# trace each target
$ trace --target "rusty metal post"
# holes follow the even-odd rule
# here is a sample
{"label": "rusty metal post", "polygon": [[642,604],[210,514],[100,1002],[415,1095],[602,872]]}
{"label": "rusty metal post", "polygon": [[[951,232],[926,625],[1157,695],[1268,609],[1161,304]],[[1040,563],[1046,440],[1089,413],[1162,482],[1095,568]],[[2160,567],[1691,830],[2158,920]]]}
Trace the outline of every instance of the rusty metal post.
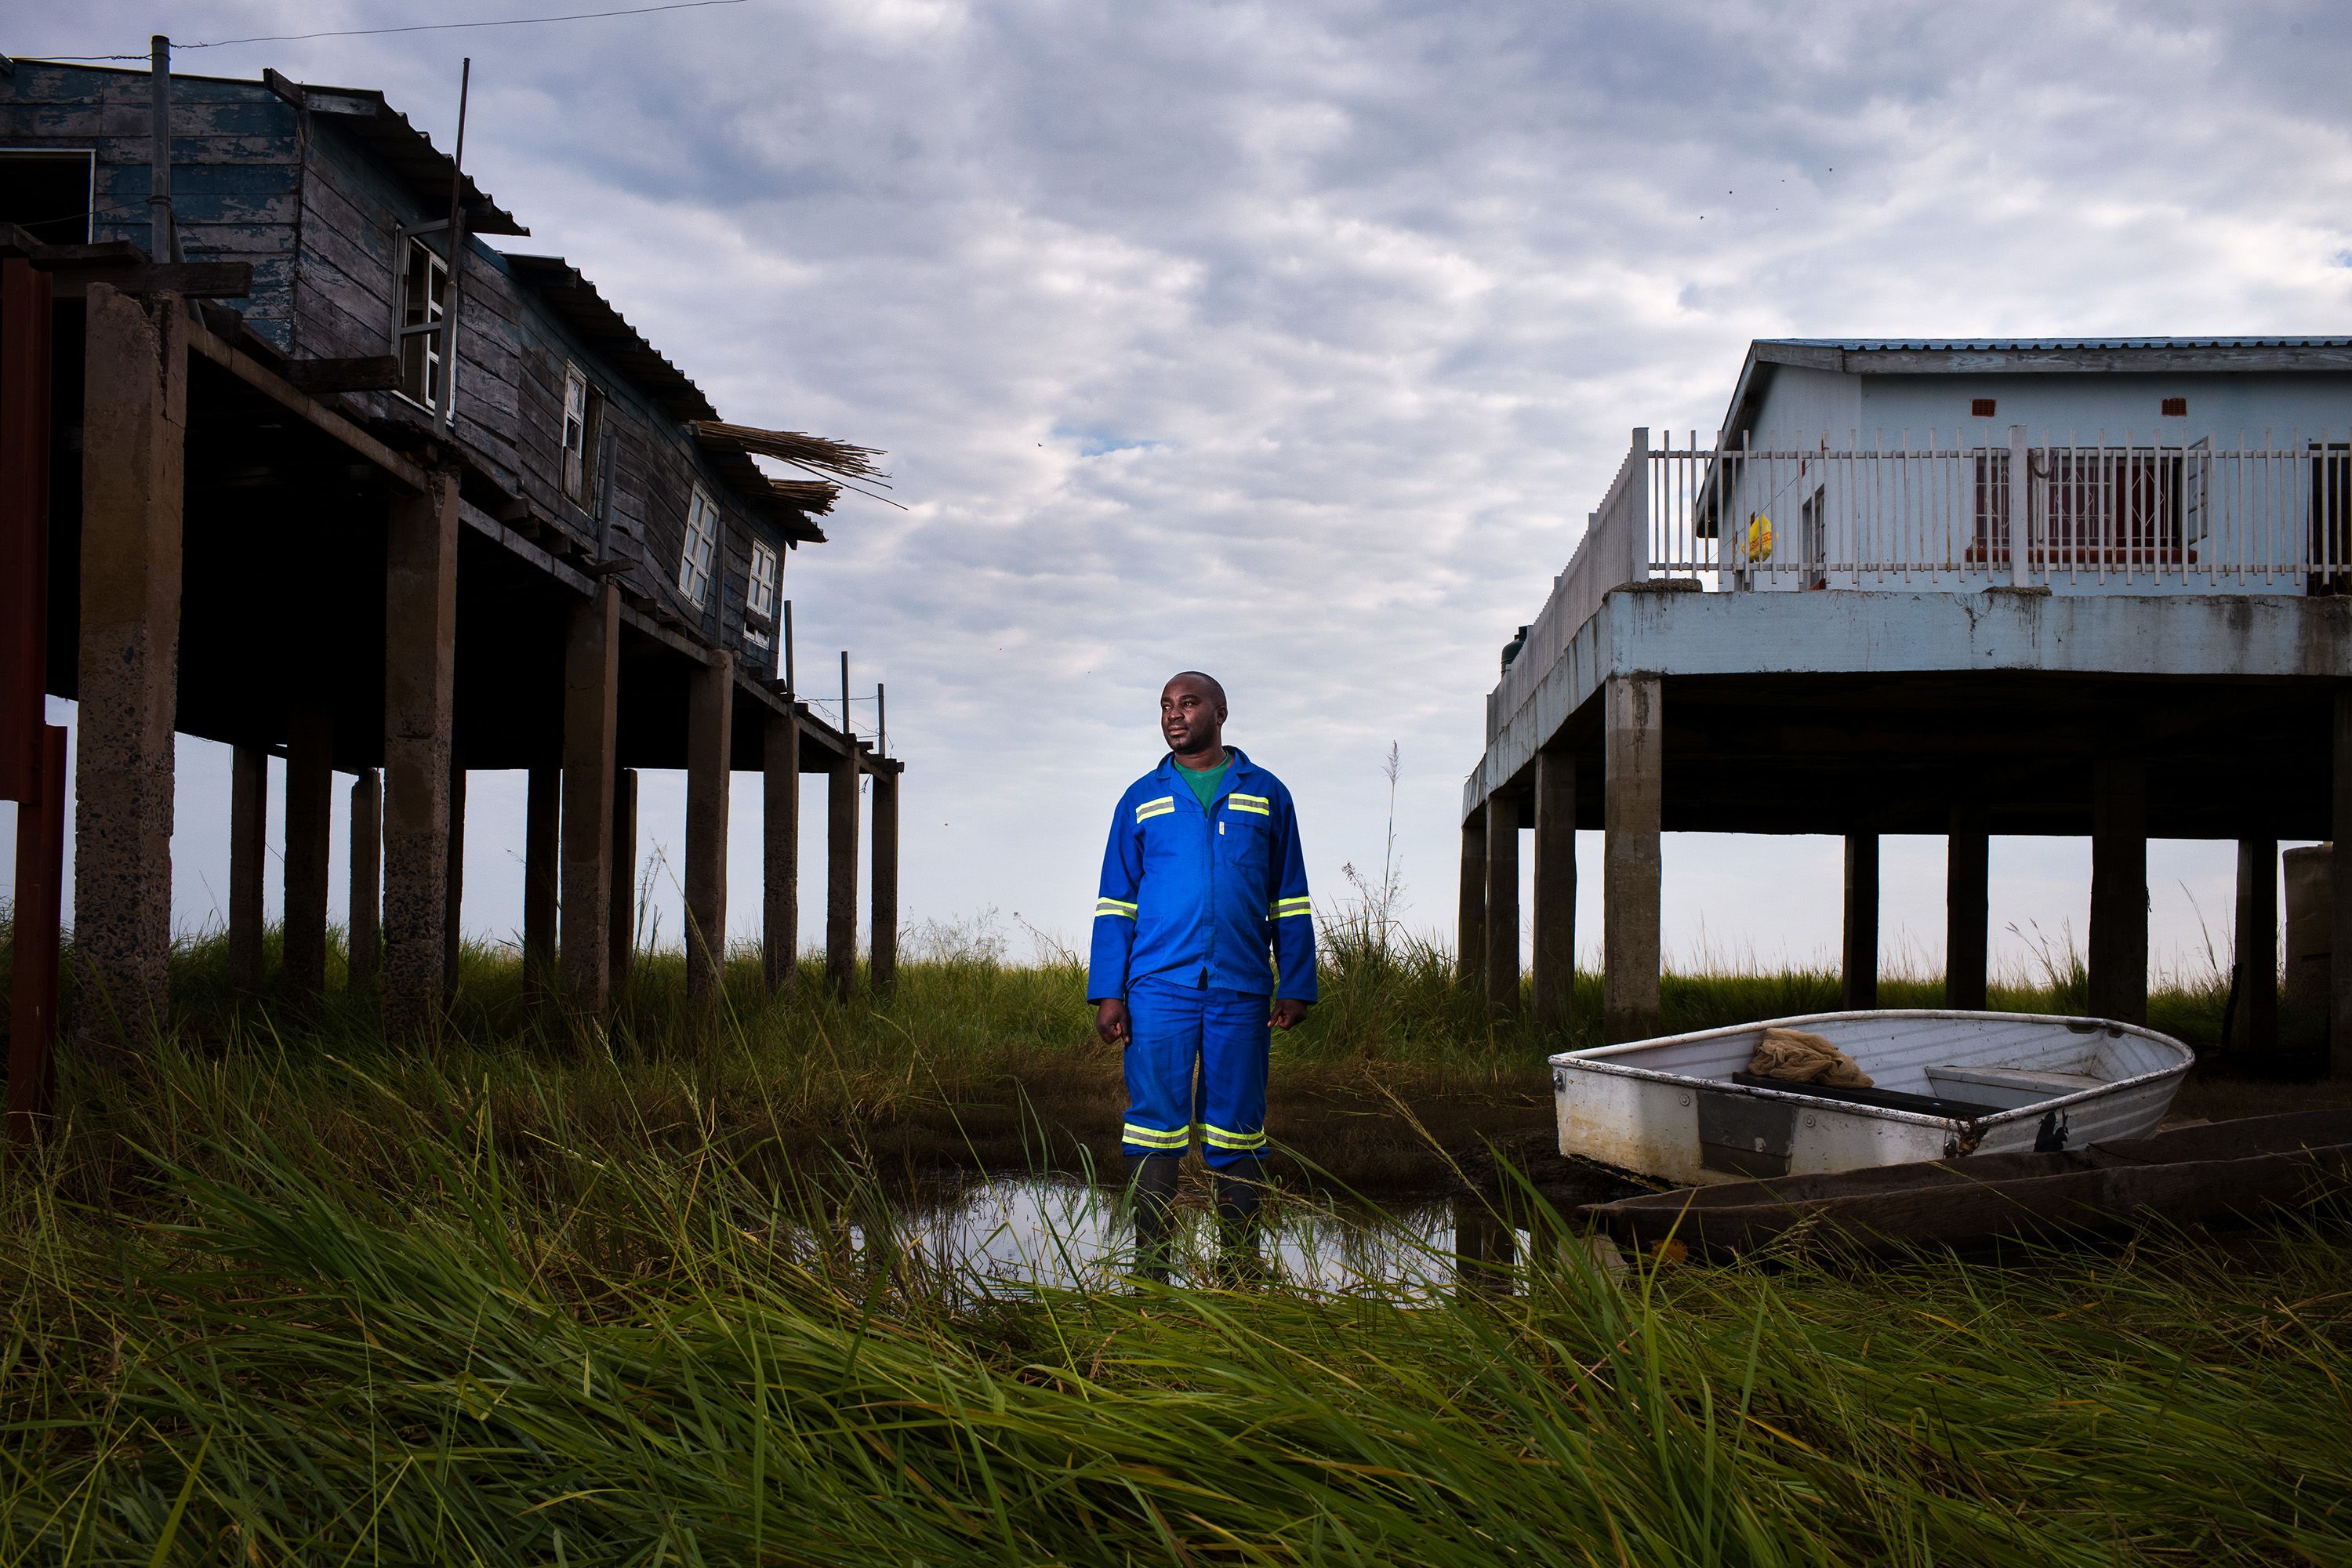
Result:
{"label": "rusty metal post", "polygon": [[62,890],[68,735],[63,727],[44,726],[36,798],[20,802],[16,832],[7,1112],[11,1140],[20,1143],[33,1140],[50,1109],[56,1043],[58,1030],[60,907]]}

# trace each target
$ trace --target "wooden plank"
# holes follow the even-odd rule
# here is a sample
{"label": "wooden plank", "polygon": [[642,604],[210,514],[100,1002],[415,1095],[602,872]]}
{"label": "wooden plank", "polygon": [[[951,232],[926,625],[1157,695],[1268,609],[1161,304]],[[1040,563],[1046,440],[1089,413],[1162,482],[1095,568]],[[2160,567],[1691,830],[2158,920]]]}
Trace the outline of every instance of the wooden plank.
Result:
{"label": "wooden plank", "polygon": [[115,265],[57,269],[52,282],[58,300],[87,299],[89,286],[101,283],[131,295],[175,294],[184,298],[244,298],[252,292],[253,267],[247,262],[199,262],[195,263]]}
{"label": "wooden plank", "polygon": [[394,451],[342,416],[325,407],[275,373],[193,322],[186,327],[190,351],[225,368],[248,385],[341,444],[415,493],[423,495],[431,482],[425,469]]}
{"label": "wooden plank", "polygon": [[290,360],[281,369],[289,384],[304,393],[312,394],[364,390],[392,390],[399,384],[400,362],[393,355],[369,355],[346,358]]}

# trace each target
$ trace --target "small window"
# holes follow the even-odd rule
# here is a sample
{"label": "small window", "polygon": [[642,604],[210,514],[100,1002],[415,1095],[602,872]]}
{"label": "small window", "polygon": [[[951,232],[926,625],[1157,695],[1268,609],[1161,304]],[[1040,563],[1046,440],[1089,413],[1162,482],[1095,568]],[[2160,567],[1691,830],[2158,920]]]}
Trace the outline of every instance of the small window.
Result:
{"label": "small window", "polygon": [[1989,418],[1995,416],[1996,411],[1996,400],[1991,398],[1976,398],[1971,401],[1971,417]]}
{"label": "small window", "polygon": [[36,242],[50,245],[82,245],[93,240],[94,152],[0,149],[0,221],[24,227]]}
{"label": "small window", "polygon": [[566,364],[562,438],[562,486],[565,496],[592,515],[601,514],[599,447],[605,400],[603,392],[587,380],[576,365]]}
{"label": "small window", "polygon": [[780,559],[775,550],[764,541],[754,541],[751,552],[744,642],[764,650],[772,646],[778,601]]}
{"label": "small window", "polygon": [[712,575],[712,566],[721,523],[717,507],[698,486],[692,490],[678,575],[678,587],[695,607],[701,608],[707,604]]}
{"label": "small window", "polygon": [[403,278],[399,354],[402,369],[399,391],[413,400],[437,408],[443,395],[441,326],[446,307],[448,271],[446,262],[419,238],[410,238]]}
{"label": "small window", "polygon": [[2188,411],[2187,398],[2183,397],[2168,397],[2161,400],[2161,417],[2186,417]]}

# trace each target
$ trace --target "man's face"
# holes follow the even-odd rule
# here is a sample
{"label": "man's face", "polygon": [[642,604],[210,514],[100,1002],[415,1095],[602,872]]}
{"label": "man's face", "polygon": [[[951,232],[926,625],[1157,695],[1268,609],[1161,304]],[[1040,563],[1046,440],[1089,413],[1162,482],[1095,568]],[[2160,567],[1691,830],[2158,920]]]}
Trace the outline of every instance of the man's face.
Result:
{"label": "man's face", "polygon": [[1160,699],[1160,719],[1163,736],[1171,750],[1181,754],[1194,753],[1219,744],[1225,712],[1209,688],[1197,680],[1181,677],[1167,683]]}

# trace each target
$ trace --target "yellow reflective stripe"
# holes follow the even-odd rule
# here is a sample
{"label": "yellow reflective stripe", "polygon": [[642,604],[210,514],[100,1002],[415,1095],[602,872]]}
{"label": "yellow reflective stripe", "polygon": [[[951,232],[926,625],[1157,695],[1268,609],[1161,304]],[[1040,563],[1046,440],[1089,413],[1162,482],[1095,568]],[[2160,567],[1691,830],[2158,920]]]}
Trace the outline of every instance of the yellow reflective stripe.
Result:
{"label": "yellow reflective stripe", "polygon": [[1254,803],[1245,797],[1236,796],[1229,796],[1228,803],[1232,809],[1242,812],[1270,816],[1270,808],[1266,804]]}
{"label": "yellow reflective stripe", "polygon": [[1271,806],[1270,797],[1266,797],[1235,792],[1229,795],[1228,799],[1236,804],[1248,804],[1262,807]]}
{"label": "yellow reflective stripe", "polygon": [[1188,1143],[1191,1136],[1188,1129],[1163,1131],[1142,1127],[1132,1123],[1125,1123],[1123,1127],[1123,1138],[1127,1143],[1153,1148],[1184,1148]]}
{"label": "yellow reflective stripe", "polygon": [[1171,814],[1175,808],[1173,796],[1164,796],[1139,805],[1135,810],[1135,820],[1139,823],[1149,818],[1160,815]]}
{"label": "yellow reflective stripe", "polygon": [[1267,1135],[1263,1130],[1248,1133],[1234,1131],[1213,1126],[1203,1125],[1202,1131],[1205,1142],[1212,1147],[1227,1150],[1251,1150],[1264,1147],[1267,1142]]}
{"label": "yellow reflective stripe", "polygon": [[1305,906],[1283,909],[1273,918],[1283,919],[1307,917],[1311,918],[1311,909]]}
{"label": "yellow reflective stripe", "polygon": [[1277,908],[1307,907],[1311,902],[1311,895],[1298,895],[1281,898],[1275,901]]}
{"label": "yellow reflective stripe", "polygon": [[1108,902],[1098,903],[1095,912],[1096,918],[1123,918],[1133,920],[1138,918],[1137,910],[1131,906],[1122,906]]}

